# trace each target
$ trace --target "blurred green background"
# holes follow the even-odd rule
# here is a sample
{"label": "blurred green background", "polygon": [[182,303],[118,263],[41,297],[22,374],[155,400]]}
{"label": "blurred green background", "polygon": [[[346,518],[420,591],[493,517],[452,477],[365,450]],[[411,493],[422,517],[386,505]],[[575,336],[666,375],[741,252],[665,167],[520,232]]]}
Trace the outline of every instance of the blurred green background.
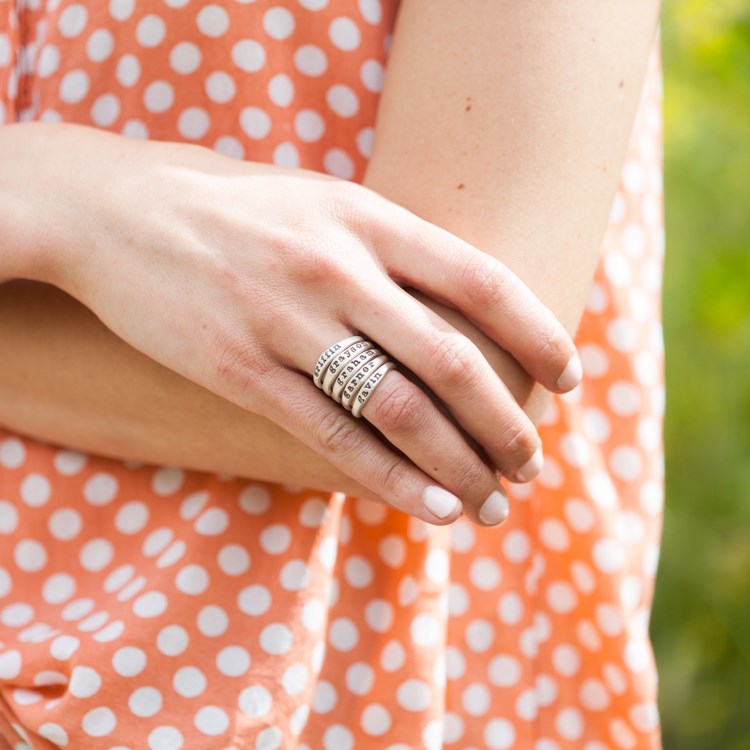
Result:
{"label": "blurred green background", "polygon": [[663,547],[657,582],[651,630],[660,674],[660,702],[665,750],[750,750],[750,0],[663,0],[661,23],[664,77],[666,253],[664,287],[667,398],[665,435],[667,495]]}

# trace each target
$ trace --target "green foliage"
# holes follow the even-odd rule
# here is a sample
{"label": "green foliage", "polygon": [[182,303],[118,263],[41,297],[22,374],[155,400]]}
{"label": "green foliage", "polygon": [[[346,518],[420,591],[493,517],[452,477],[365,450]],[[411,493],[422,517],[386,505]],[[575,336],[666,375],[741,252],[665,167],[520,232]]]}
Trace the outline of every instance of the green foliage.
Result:
{"label": "green foliage", "polygon": [[665,750],[750,750],[750,3],[746,0],[664,0],[661,23],[664,70],[666,245],[664,291],[667,397],[665,437],[667,496],[663,546],[651,629],[660,675],[660,702]]}

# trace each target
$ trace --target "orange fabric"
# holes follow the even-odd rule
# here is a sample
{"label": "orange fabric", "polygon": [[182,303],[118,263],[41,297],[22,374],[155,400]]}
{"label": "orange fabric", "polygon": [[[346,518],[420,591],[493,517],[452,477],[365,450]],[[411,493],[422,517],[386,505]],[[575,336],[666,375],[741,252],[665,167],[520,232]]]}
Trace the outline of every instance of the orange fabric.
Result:
{"label": "orange fabric", "polygon": [[[575,392],[555,398],[541,429],[547,459],[541,476],[529,485],[511,487],[511,518],[499,529],[481,529],[463,520],[439,529],[365,500],[172,468],[125,464],[0,432],[0,738],[8,748],[99,750],[427,749],[635,750],[660,747],[654,665],[647,630],[659,545],[663,491],[663,362],[660,300],[663,253],[660,50],[657,38],[594,283],[577,339],[586,372]],[[7,0],[0,4],[0,119],[77,121],[136,137],[194,141],[240,158],[323,171],[360,181],[371,149],[376,108],[397,6],[396,0],[214,0],[111,0],[100,3]]]}

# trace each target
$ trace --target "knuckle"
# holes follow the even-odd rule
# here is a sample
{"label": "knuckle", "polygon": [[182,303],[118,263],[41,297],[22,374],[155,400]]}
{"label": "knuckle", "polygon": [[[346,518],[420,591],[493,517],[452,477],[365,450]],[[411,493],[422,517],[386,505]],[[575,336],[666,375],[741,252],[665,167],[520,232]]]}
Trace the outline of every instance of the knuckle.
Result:
{"label": "knuckle", "polygon": [[521,468],[532,455],[538,446],[539,442],[535,428],[526,420],[518,418],[504,432],[500,441],[500,450],[505,458],[504,464],[514,469]]}
{"label": "knuckle", "polygon": [[426,355],[427,365],[436,378],[451,387],[466,387],[472,385],[477,379],[479,375],[477,360],[470,341],[460,334],[452,333],[445,335],[436,342],[428,346]]}
{"label": "knuckle", "polygon": [[384,431],[393,434],[408,434],[418,431],[424,423],[426,408],[426,400],[413,384],[403,383],[395,384],[386,391],[376,405],[373,416],[376,426]]}
{"label": "knuckle", "polygon": [[360,441],[358,426],[346,412],[340,411],[333,411],[324,415],[317,426],[316,435],[320,446],[327,454],[345,454],[352,450]]}
{"label": "knuckle", "polygon": [[383,468],[381,476],[378,483],[383,489],[385,496],[398,497],[402,492],[402,488],[407,478],[411,468],[405,459],[396,458]]}
{"label": "knuckle", "polygon": [[481,486],[487,483],[487,469],[475,456],[469,459],[462,461],[456,472],[455,492],[460,496],[469,496],[472,492],[476,492],[476,488]]}
{"label": "knuckle", "polygon": [[228,383],[243,390],[257,390],[274,366],[270,358],[255,344],[246,339],[229,336],[225,337],[215,344],[214,348],[217,353],[212,359],[215,363],[210,381],[219,384],[219,392],[223,391]]}
{"label": "knuckle", "polygon": [[466,265],[463,276],[462,285],[469,300],[474,305],[481,308],[495,308],[501,303],[507,292],[504,280],[503,266],[498,260],[491,256],[485,255],[479,259],[473,258]]}

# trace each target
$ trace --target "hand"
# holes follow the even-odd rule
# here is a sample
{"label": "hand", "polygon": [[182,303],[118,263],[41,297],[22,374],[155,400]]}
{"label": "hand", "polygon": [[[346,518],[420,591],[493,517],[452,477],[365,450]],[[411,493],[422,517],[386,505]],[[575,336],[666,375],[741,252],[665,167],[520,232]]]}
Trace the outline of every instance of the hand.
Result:
{"label": "hand", "polygon": [[[130,141],[88,128],[57,126],[38,158],[77,164],[60,229],[66,237],[67,263],[58,262],[54,282],[92,309],[110,329],[151,358],[242,407],[275,422],[392,505],[431,523],[450,523],[463,511],[479,523],[498,523],[507,515],[507,501],[494,473],[464,439],[462,431],[476,441],[505,476],[521,482],[534,478],[541,465],[540,439],[532,423],[473,342],[401,288],[411,286],[460,311],[550,390],[567,391],[578,383],[580,368],[574,345],[555,317],[505,266],[460,239],[361,186],[307,170],[234,161],[197,146]],[[373,340],[425,384],[457,422],[447,419],[418,385],[396,370],[387,374],[361,413],[377,432],[352,416],[312,384],[311,373],[322,350],[355,332]]]}

